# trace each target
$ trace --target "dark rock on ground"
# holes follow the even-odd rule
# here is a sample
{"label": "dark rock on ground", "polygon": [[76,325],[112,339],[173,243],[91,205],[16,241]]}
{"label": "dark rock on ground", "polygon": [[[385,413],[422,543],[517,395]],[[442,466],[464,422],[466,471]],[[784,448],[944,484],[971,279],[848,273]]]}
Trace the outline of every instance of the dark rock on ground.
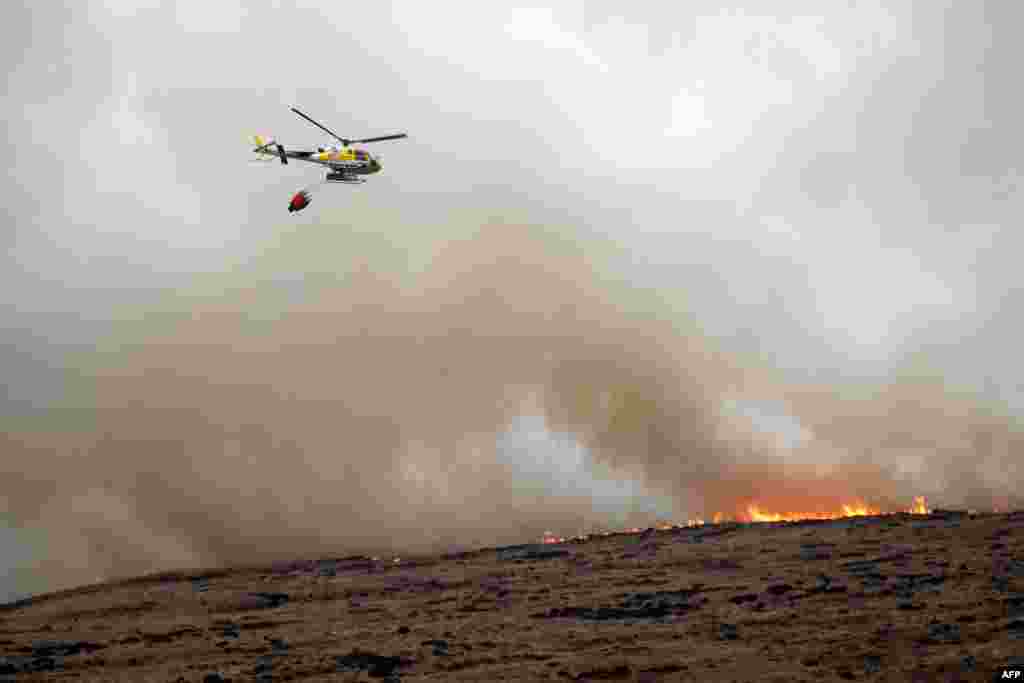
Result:
{"label": "dark rock on ground", "polygon": [[273,677],[274,657],[269,655],[263,655],[258,658],[253,672],[256,678],[260,683],[272,681]]}
{"label": "dark rock on ground", "polygon": [[32,644],[32,649],[33,655],[38,657],[57,656],[71,656],[83,653],[87,654],[99,650],[104,649],[107,645],[88,641],[78,641],[70,640],[68,641],[38,641]]}
{"label": "dark rock on ground", "polygon": [[735,624],[725,623],[721,623],[719,626],[719,638],[723,640],[734,640],[738,639],[738,629]]}
{"label": "dark rock on ground", "polygon": [[669,610],[690,609],[696,606],[690,601],[700,591],[692,590],[682,590],[678,591],[662,591],[650,593],[639,593],[629,596],[622,602],[621,607],[629,609],[638,609],[663,608]]}
{"label": "dark rock on ground", "polygon": [[885,575],[876,572],[858,573],[862,586],[865,591],[871,592],[884,590],[887,585],[888,579]]}
{"label": "dark rock on ground", "polygon": [[522,545],[509,546],[497,549],[498,559],[503,561],[524,560],[536,560],[553,559],[567,557],[572,553],[566,549],[544,544],[520,544]]}
{"label": "dark rock on ground", "polygon": [[367,671],[371,677],[385,677],[391,675],[396,669],[408,663],[399,656],[384,656],[366,652],[355,650],[349,654],[335,657],[337,672],[348,672]]}
{"label": "dark rock on ground", "polygon": [[961,635],[959,625],[955,624],[941,623],[934,623],[929,625],[928,634],[928,640],[932,642],[951,643],[955,643],[960,642]]}
{"label": "dark rock on ground", "polygon": [[686,590],[650,592],[627,594],[618,607],[581,607],[577,606],[555,607],[543,613],[531,615],[535,618],[571,618],[595,621],[624,620],[636,619],[643,620],[660,619],[676,614],[699,608],[701,604],[692,600],[701,590],[697,589]]}
{"label": "dark rock on ground", "polygon": [[649,608],[585,607],[568,606],[551,608],[547,612],[532,616],[536,618],[547,618],[551,619],[564,618],[571,618],[592,621],[611,621],[637,619],[641,620],[648,619],[657,619],[669,616],[671,612],[668,608],[656,607]]}
{"label": "dark rock on ground", "polygon": [[281,606],[289,601],[289,594],[278,592],[255,592],[247,594],[250,596],[265,601],[268,607],[273,608]]}
{"label": "dark rock on ground", "polygon": [[880,575],[878,571],[878,561],[874,560],[855,560],[841,565],[844,570],[853,575]]}
{"label": "dark rock on ground", "polygon": [[63,666],[59,658],[45,656],[47,657],[35,657],[30,660],[27,670],[35,672],[48,672],[55,671]]}
{"label": "dark rock on ground", "polygon": [[949,520],[966,518],[968,515],[968,510],[934,508],[931,512],[931,517],[945,520]]}
{"label": "dark rock on ground", "polygon": [[0,657],[0,675],[10,675],[12,676],[24,671],[31,671],[30,667],[32,659],[30,657],[14,656],[8,656],[6,657]]}
{"label": "dark rock on ground", "polygon": [[900,574],[895,577],[894,584],[894,589],[897,595],[902,595],[909,596],[919,592],[939,592],[946,579],[941,575],[915,574]]}
{"label": "dark rock on ground", "polygon": [[288,594],[278,593],[261,593],[251,592],[235,597],[233,601],[234,603],[230,608],[223,608],[219,611],[228,612],[273,609],[288,603],[289,599]]}
{"label": "dark rock on ground", "polygon": [[830,559],[835,548],[834,544],[822,543],[816,543],[812,544],[802,544],[800,548],[800,558],[805,561],[824,560]]}

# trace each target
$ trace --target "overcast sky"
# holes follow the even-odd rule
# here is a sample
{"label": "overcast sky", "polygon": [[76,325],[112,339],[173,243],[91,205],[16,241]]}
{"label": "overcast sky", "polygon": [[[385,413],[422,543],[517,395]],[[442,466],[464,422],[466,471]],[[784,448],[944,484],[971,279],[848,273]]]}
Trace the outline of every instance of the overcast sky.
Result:
{"label": "overcast sky", "polygon": [[[983,389],[1014,414],[1023,408],[1024,373],[1017,359],[1021,294],[1023,107],[1014,72],[1023,61],[1016,34],[1024,12],[1019,2],[776,2],[768,15],[762,3],[560,2],[549,7],[499,3],[190,1],[41,3],[0,10],[7,81],[3,96],[8,172],[2,181],[6,217],[0,254],[1,369],[5,377],[7,423],[68,401],[89,349],[127,335],[122,323],[134,319],[148,333],[169,289],[216,301],[227,289],[253,287],[259,306],[279,295],[301,298],[310,275],[361,265],[376,270],[375,255],[391,249],[387,269],[429,269],[432,245],[466,236],[491,217],[553,226],[604,263],[605,275],[648,294],[655,308],[687,311],[721,351],[758,354],[793,382],[883,378],[925,355],[928,367],[949,381]],[[408,140],[378,143],[384,170],[365,185],[318,188],[305,213],[285,212],[291,193],[320,179],[315,167],[249,164],[252,133],[274,137],[290,148],[323,144],[325,136],[287,110],[295,105],[345,136],[408,132]],[[769,391],[759,415],[791,438],[802,429]],[[538,446],[535,428],[511,452],[576,452],[572,446]],[[23,505],[8,511],[14,527],[34,529]]]}
{"label": "overcast sky", "polygon": [[[1020,101],[1013,83],[1014,41],[999,35],[1015,23],[1015,3],[781,3],[773,16],[718,3],[642,4],[622,16],[601,3],[559,3],[558,8],[453,4],[448,12],[421,3],[336,6],[329,3],[274,3],[252,10],[234,1],[170,3],[116,2],[5,9],[7,135],[13,155],[6,180],[5,306],[24,313],[107,308],[113,295],[167,282],[160,274],[216,269],[254,254],[282,224],[281,199],[319,175],[313,169],[245,166],[248,135],[257,131],[297,145],[321,143],[321,134],[287,110],[296,105],[350,135],[408,130],[410,140],[379,145],[387,172],[359,192],[408,209],[405,217],[435,221],[454,205],[472,203],[484,188],[554,206],[625,245],[652,278],[713,277],[693,296],[710,298],[727,290],[756,315],[785,318],[811,337],[845,355],[873,360],[891,355],[909,333],[951,320],[971,330],[1014,317],[1002,300],[1012,290],[1017,233],[1008,222],[1019,213]],[[345,191],[317,199],[342,208]]]}

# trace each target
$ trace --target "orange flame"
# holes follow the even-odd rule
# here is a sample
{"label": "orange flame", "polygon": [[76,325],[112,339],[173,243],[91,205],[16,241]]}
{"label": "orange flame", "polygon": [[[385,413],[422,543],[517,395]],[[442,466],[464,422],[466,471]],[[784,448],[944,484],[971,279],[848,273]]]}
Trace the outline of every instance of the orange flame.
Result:
{"label": "orange flame", "polygon": [[868,506],[861,501],[842,505],[840,511],[832,512],[798,512],[770,513],[764,512],[756,505],[752,504],[747,507],[747,515],[750,522],[775,522],[819,519],[824,520],[848,517],[876,515],[880,514],[879,510]]}
{"label": "orange flame", "polygon": [[[739,515],[738,521],[757,522],[778,522],[808,520],[828,520],[852,517],[896,514],[882,511],[861,501],[841,505],[839,510],[832,512],[792,512],[776,513],[766,512],[755,504],[748,504],[745,515]],[[912,507],[901,512],[916,515],[927,515],[933,511],[928,507],[925,496],[915,496]],[[703,526],[707,523],[703,518],[694,518],[678,524],[662,522],[655,525],[657,529],[664,530],[675,528]],[[547,530],[541,541],[546,544],[564,543],[567,539]],[[734,519],[720,512],[713,514],[712,523],[717,524]],[[595,534],[582,534],[572,537],[575,540],[585,540],[595,535],[610,535],[615,532],[608,531]],[[628,528],[623,533],[638,533],[643,530],[639,528]]]}
{"label": "orange flame", "polygon": [[927,515],[931,513],[931,511],[927,506],[925,496],[918,496],[914,498],[914,503],[912,507],[906,511],[910,514]]}

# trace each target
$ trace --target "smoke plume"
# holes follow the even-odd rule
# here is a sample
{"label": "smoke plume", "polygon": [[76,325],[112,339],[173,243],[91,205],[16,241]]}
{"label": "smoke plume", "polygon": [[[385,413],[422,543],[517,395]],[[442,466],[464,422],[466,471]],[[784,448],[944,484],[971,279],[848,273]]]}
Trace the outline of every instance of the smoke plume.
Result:
{"label": "smoke plume", "polygon": [[[878,384],[821,385],[792,381],[757,357],[725,353],[679,305],[616,279],[593,238],[514,222],[478,219],[465,238],[436,243],[416,267],[389,257],[341,257],[335,274],[300,272],[292,290],[244,269],[228,285],[179,294],[171,312],[150,311],[143,330],[127,324],[93,360],[86,377],[91,407],[83,424],[6,434],[3,478],[10,482],[8,509],[19,523],[48,528],[47,556],[38,569],[52,587],[169,568],[264,562],[296,555],[367,551],[400,553],[530,540],[549,528],[570,532],[605,523],[588,496],[545,494],[496,455],[496,438],[521,415],[544,415],[550,429],[569,432],[598,460],[643,481],[649,490],[670,496],[692,516],[741,513],[750,502],[769,510],[833,510],[854,499],[897,510],[923,492],[939,503],[985,507],[1008,503],[1024,477],[1012,455],[1021,437],[1014,422],[970,394],[954,392],[938,374],[918,367]],[[725,399],[781,400],[810,436],[787,450],[721,408]],[[320,225],[313,234],[346,230],[343,225]]]}

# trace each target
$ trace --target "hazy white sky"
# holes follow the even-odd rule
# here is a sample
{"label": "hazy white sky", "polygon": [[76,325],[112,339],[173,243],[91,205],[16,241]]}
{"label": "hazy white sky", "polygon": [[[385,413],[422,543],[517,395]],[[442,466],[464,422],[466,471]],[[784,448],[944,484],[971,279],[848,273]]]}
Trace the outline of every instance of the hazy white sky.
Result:
{"label": "hazy white sky", "polygon": [[[216,269],[252,254],[282,224],[281,197],[317,176],[313,169],[245,166],[247,135],[258,130],[299,146],[321,141],[319,133],[287,111],[294,104],[351,135],[407,130],[410,140],[379,145],[387,171],[358,192],[436,220],[454,203],[473,203],[482,185],[558,206],[627,246],[648,273],[699,264],[715,273],[706,289],[784,317],[831,348],[872,360],[883,357],[921,326],[968,318],[979,328],[1002,316],[994,303],[1016,287],[1012,254],[1017,243],[1019,133],[1014,123],[1021,106],[1012,79],[1014,40],[999,34],[1015,23],[1015,3],[781,3],[768,15],[754,5],[640,3],[626,12],[611,4],[568,2],[549,7],[464,3],[323,4],[208,2],[99,2],[5,10],[7,136],[14,153],[7,177],[6,307],[24,311],[104,306],[110,296],[91,300],[82,289],[134,290],[161,282],[155,273]],[[348,189],[317,199],[343,207]]]}

